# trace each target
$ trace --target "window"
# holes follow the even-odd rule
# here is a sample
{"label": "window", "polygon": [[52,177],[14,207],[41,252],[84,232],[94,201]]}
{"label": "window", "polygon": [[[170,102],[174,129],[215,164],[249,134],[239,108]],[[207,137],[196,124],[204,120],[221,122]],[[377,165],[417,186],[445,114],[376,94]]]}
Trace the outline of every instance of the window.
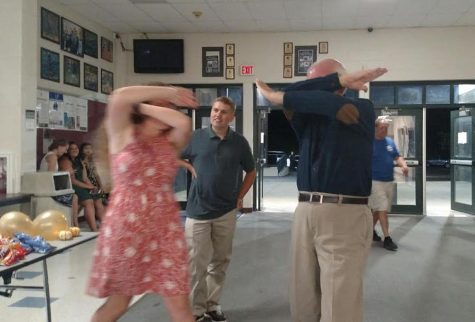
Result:
{"label": "window", "polygon": [[426,88],[426,104],[450,104],[450,85],[427,85]]}
{"label": "window", "polygon": [[373,85],[370,89],[370,99],[373,103],[375,106],[379,106],[394,105],[395,104],[394,87],[395,86],[377,86]]}
{"label": "window", "polygon": [[403,105],[423,104],[422,103],[422,94],[423,90],[422,86],[399,86],[398,89],[398,104]]}
{"label": "window", "polygon": [[458,104],[469,103],[475,103],[475,84],[457,84],[459,85],[454,85],[454,103]]}

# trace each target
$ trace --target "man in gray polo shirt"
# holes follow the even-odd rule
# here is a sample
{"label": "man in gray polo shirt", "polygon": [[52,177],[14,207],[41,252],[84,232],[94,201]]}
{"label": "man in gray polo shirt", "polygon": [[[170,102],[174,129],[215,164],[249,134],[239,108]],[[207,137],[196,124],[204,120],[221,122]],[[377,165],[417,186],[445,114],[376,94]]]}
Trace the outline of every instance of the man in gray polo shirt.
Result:
{"label": "man in gray polo shirt", "polygon": [[[243,198],[252,185],[256,177],[255,164],[249,144],[243,136],[232,130],[229,126],[235,116],[235,104],[227,97],[218,97],[212,105],[210,120],[211,124],[208,128],[196,130],[193,134],[191,141],[182,154],[182,158],[188,160],[195,169],[197,177],[192,180],[186,207],[187,216],[185,227],[185,233],[189,247],[190,270],[192,281],[191,301],[196,321],[207,321],[222,322],[227,320],[221,309],[219,303],[224,283],[226,271],[230,261],[232,249],[232,243],[236,222],[236,213],[242,206]],[[244,180],[240,180],[243,170],[245,174]]]}

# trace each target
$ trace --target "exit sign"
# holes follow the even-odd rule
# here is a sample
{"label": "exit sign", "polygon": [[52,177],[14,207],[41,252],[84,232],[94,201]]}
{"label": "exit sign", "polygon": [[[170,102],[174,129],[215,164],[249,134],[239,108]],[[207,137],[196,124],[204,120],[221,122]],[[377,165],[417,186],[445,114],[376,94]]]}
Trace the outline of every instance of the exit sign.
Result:
{"label": "exit sign", "polygon": [[240,75],[247,76],[254,75],[254,66],[252,65],[243,65],[241,66],[240,67]]}

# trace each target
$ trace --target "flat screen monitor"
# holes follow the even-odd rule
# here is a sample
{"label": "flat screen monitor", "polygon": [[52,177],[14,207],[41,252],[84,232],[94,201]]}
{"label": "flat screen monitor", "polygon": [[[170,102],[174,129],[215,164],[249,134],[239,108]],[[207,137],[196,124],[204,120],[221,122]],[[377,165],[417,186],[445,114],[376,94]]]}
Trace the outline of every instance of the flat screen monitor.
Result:
{"label": "flat screen monitor", "polygon": [[183,39],[134,39],[134,73],[184,73],[184,43]]}

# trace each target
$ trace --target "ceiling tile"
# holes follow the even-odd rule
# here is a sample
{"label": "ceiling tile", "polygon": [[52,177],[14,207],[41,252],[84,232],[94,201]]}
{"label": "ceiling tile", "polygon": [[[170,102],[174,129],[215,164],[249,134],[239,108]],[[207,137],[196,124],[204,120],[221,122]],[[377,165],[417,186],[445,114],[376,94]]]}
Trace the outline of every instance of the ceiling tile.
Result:
{"label": "ceiling tile", "polygon": [[119,22],[120,20],[118,17],[105,10],[93,3],[89,3],[87,4],[80,4],[70,5],[67,7],[76,12],[90,20],[94,21],[100,24],[104,24],[106,22]]}
{"label": "ceiling tile", "polygon": [[322,0],[310,1],[298,1],[292,0],[294,1],[285,1],[284,6],[286,13],[286,17],[291,20],[311,18],[320,19],[322,14]]}
{"label": "ceiling tile", "polygon": [[274,19],[272,20],[258,20],[256,21],[258,26],[261,31],[278,32],[283,31],[287,31],[290,29],[290,25],[287,19]]}
{"label": "ceiling tile", "polygon": [[136,6],[146,14],[151,17],[155,20],[158,21],[174,20],[183,21],[187,19],[173,7],[169,4],[142,4]]}
{"label": "ceiling tile", "polygon": [[351,16],[356,14],[356,10],[358,2],[355,1],[351,3],[347,1],[337,0],[323,0],[322,5],[322,17],[329,16]]}
{"label": "ceiling tile", "polygon": [[155,21],[151,20],[147,21],[129,21],[128,24],[135,29],[145,33],[162,32],[168,32],[169,30],[161,24]]}
{"label": "ceiling tile", "polygon": [[[196,2],[198,3],[181,3],[173,4],[172,6],[185,17],[190,21],[193,22],[197,19],[203,20],[214,19],[219,19],[209,5],[206,3]],[[202,13],[202,14],[199,18],[195,17],[193,13],[194,11],[198,11]]]}
{"label": "ceiling tile", "polygon": [[259,1],[253,1],[248,3],[249,8],[252,16],[256,19],[271,20],[275,19],[278,20],[282,19],[286,19],[286,15],[284,5],[284,0],[261,0]]}
{"label": "ceiling tile", "polygon": [[244,20],[233,19],[231,20],[229,19],[224,21],[224,23],[229,29],[234,31],[235,32],[248,32],[259,31],[259,28],[256,21],[248,19]]}
{"label": "ceiling tile", "polygon": [[289,20],[290,28],[291,26],[291,31],[314,31],[321,30],[323,27],[323,23],[322,19],[306,19],[308,20],[303,19],[299,19],[297,20]]}
{"label": "ceiling tile", "polygon": [[249,17],[252,17],[248,6],[243,3],[231,3],[227,2],[227,3],[220,2],[213,5],[212,9],[221,20],[225,21],[231,18],[235,20],[243,19],[249,19]]}

